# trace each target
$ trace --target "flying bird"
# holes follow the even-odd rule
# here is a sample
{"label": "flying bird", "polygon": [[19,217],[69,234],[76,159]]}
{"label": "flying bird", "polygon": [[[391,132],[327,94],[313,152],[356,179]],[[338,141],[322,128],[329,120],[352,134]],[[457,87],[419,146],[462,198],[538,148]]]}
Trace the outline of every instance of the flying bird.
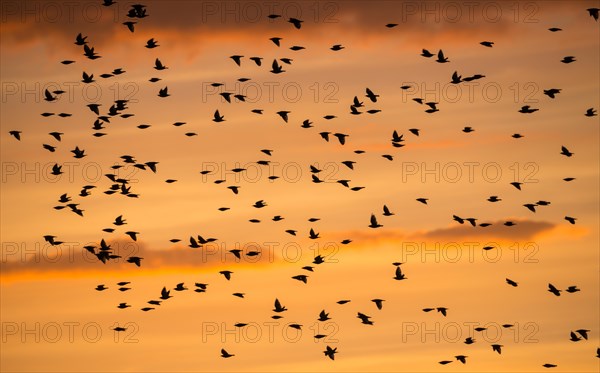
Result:
{"label": "flying bird", "polygon": [[305,22],[304,21],[294,18],[289,18],[288,21],[289,23],[293,24],[296,29],[300,29],[301,27],[301,23]]}
{"label": "flying bird", "polygon": [[239,66],[241,66],[241,58],[245,57],[241,55],[233,55],[228,58],[230,58]]}
{"label": "flying bird", "polygon": [[221,357],[225,358],[229,358],[234,356],[236,355],[228,353],[225,349],[221,349]]}
{"label": "flying bird", "polygon": [[565,155],[566,157],[570,157],[575,153],[572,153],[564,146],[561,147],[561,153],[559,154]]}
{"label": "flying bird", "polygon": [[557,289],[555,286],[550,283],[548,285],[548,291],[556,296],[560,296],[561,295],[560,293],[562,290]]}
{"label": "flying bird", "polygon": [[437,59],[436,62],[441,63],[445,63],[450,62],[448,58],[444,56],[444,54],[442,50],[440,49],[437,55]]}
{"label": "flying bird", "polygon": [[337,347],[333,348],[329,347],[331,346],[326,346],[326,350],[322,352],[333,361],[335,357],[335,355],[337,352]]}
{"label": "flying bird", "polygon": [[281,313],[282,312],[287,311],[287,309],[286,307],[281,305],[280,301],[276,298],[274,302],[274,307],[273,311],[277,313]]}
{"label": "flying bird", "polygon": [[377,220],[377,219],[374,214],[371,214],[370,222],[369,227],[372,228],[379,228],[384,226],[380,224],[379,224]]}

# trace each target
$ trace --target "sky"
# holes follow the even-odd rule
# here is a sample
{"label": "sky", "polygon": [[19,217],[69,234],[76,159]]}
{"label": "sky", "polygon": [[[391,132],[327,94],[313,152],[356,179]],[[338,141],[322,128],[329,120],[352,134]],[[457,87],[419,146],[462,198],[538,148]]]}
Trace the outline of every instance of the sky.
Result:
{"label": "sky", "polygon": [[[599,1],[476,2],[410,1],[143,1],[146,17],[127,17],[135,2],[3,1],[0,5],[1,130],[0,249],[0,370],[8,372],[364,372],[539,372],[549,363],[554,371],[591,372],[599,370],[600,324],[599,184],[600,24],[586,9],[600,7]],[[101,58],[89,59],[75,42],[79,32]],[[114,256],[105,263],[97,257],[103,239]],[[146,302],[159,298],[164,286],[172,297],[155,306]],[[126,100],[125,108],[108,114],[115,100]],[[357,313],[367,314],[374,325],[362,324]],[[191,248],[190,237],[211,241]],[[277,298],[288,311],[272,312]],[[93,83],[82,83],[82,73],[93,74]],[[333,360],[323,353],[328,347],[337,349]],[[285,72],[271,73],[274,59]],[[83,158],[74,158],[75,147],[85,150]],[[449,62],[436,63],[439,49]],[[561,291],[558,297],[549,292],[549,283]],[[205,292],[196,292],[196,283],[207,284]],[[397,267],[407,279],[394,280]],[[381,227],[369,228],[372,214]],[[62,166],[60,175],[51,174],[54,165]],[[318,321],[323,309],[331,319]],[[217,109],[225,121],[213,121]],[[144,47],[152,37],[159,46]],[[156,58],[167,68],[155,70]],[[126,260],[140,257],[140,267]],[[523,105],[538,111],[520,113]],[[334,134],[347,135],[343,145]],[[307,283],[291,278],[305,274]],[[123,22],[134,21],[132,33]],[[157,96],[167,86],[169,97]],[[229,281],[220,271],[233,271]],[[552,99],[545,91],[559,89]],[[372,299],[383,299],[380,310]],[[222,349],[235,356],[222,358]],[[121,215],[126,225],[114,224]],[[500,355],[491,345],[502,345]],[[290,20],[302,20],[298,29]],[[242,56],[238,65],[230,56]],[[465,365],[455,357],[467,356]]]}

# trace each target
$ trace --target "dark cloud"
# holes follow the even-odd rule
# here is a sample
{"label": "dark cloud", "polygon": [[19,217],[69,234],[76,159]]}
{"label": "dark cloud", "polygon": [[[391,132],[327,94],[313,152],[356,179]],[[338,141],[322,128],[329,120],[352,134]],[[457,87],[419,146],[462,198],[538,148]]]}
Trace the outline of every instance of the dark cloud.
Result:
{"label": "dark cloud", "polygon": [[[467,221],[462,225],[453,226],[426,231],[411,232],[396,230],[383,229],[376,232],[354,231],[339,233],[334,234],[340,239],[351,238],[357,243],[362,243],[362,245],[358,244],[357,247],[367,247],[366,243],[370,243],[389,242],[394,243],[417,239],[422,240],[462,240],[485,239],[510,240],[527,240],[532,239],[538,235],[549,231],[555,228],[556,224],[544,221],[516,220],[512,220],[516,225],[509,227],[504,225],[505,220],[500,221],[493,221],[491,226],[485,227],[473,227]],[[348,247],[355,247],[352,244]]]}
{"label": "dark cloud", "polygon": [[506,221],[498,221],[492,222],[492,225],[484,228],[480,227],[473,227],[467,222],[462,225],[458,225],[447,228],[442,228],[425,232],[419,236],[427,239],[433,239],[437,240],[442,239],[454,240],[461,239],[468,239],[487,238],[505,240],[525,240],[532,239],[536,236],[552,229],[557,225],[553,223],[542,221],[518,220],[513,220],[516,225],[508,227],[503,224]]}
{"label": "dark cloud", "polygon": [[[228,246],[217,242],[208,244],[201,248],[192,249],[182,244],[172,249],[154,250],[148,249],[143,243],[128,241],[111,241],[110,243],[114,254],[122,257],[111,260],[104,264],[82,247],[89,244],[69,242],[56,246],[51,246],[47,243],[34,245],[34,249],[29,248],[25,253],[18,251],[19,245],[15,244],[13,254],[13,246],[9,243],[3,243],[3,259],[0,265],[2,274],[7,275],[23,272],[50,272],[93,271],[118,271],[153,270],[175,268],[212,268],[230,266],[234,267],[238,263],[253,265],[267,264],[278,259],[277,254],[268,248],[261,247],[257,244],[246,244],[241,247],[241,260],[237,259],[228,251],[241,245]],[[142,257],[141,268],[125,260],[132,256]],[[244,255],[250,251],[257,251],[262,254],[249,257]]]}
{"label": "dark cloud", "polygon": [[[392,35],[402,42],[430,42],[441,37],[448,41],[453,36],[480,34],[508,37],[515,24],[541,24],[558,17],[566,11],[579,12],[585,17],[586,1],[577,4],[551,1],[522,3],[504,2],[385,1],[161,1],[146,1],[148,17],[136,20],[136,34],[160,38],[161,33],[179,33],[181,41],[203,39],[208,41],[220,37],[222,33],[231,32],[300,38],[304,36],[345,35],[349,33],[358,38],[382,34]],[[65,1],[7,1],[2,3],[1,20],[4,32],[2,38],[4,42],[25,43],[41,39],[52,40],[56,45],[71,44],[79,31],[89,36],[91,44],[101,46],[134,36],[121,23],[130,20],[126,15],[134,1],[120,1],[109,7],[102,6],[100,0],[75,2]],[[287,20],[291,17],[303,20],[301,31],[296,29]],[[266,16],[273,13],[283,16],[273,20]],[[399,24],[392,29],[384,27],[389,23]],[[409,33],[412,40],[405,40]]]}

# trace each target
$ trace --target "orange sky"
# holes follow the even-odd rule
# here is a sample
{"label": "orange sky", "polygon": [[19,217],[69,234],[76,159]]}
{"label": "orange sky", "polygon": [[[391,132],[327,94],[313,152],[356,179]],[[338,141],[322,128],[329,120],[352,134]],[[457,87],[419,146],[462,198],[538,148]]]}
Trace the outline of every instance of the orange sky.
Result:
{"label": "orange sky", "polygon": [[[98,2],[62,3],[3,1],[0,38],[2,89],[0,117],[1,195],[0,303],[2,330],[0,371],[270,371],[414,371],[540,372],[544,363],[557,364],[555,371],[597,372],[599,337],[599,116],[585,117],[587,108],[600,109],[600,26],[585,9],[600,6],[597,1],[484,2],[480,3],[363,1],[326,2],[146,1],[148,17],[138,20],[133,34],[122,24],[132,3],[122,1],[106,8]],[[96,102],[104,116],[115,99],[127,99],[129,118],[111,117],[100,138],[92,136],[96,115],[85,106]],[[122,258],[103,264],[82,248],[105,239]],[[112,182],[102,175],[114,172],[126,180],[139,198],[104,194]],[[149,312],[139,310],[181,281],[188,288]],[[90,61],[73,42],[80,31],[102,58]],[[64,192],[84,211],[82,218],[67,209],[53,209]],[[138,163],[158,162],[156,173],[121,163],[122,155],[132,155]],[[451,62],[442,65],[419,55],[424,47],[434,53],[442,49]],[[562,290],[575,284],[582,291],[557,297],[547,291],[549,282]],[[281,320],[270,319],[275,297],[289,309]],[[291,57],[282,74],[270,74],[272,60]],[[217,239],[201,248],[189,248],[190,235]],[[482,73],[482,80],[450,84],[453,71],[464,77]],[[438,102],[439,112],[428,114],[413,98]],[[226,91],[247,96],[245,102],[227,103],[218,93]],[[588,340],[569,341],[569,333],[578,329],[590,329]],[[452,215],[493,224],[487,227],[456,223]],[[67,91],[55,102],[43,101],[46,89]],[[396,260],[401,262],[406,281],[393,281]],[[364,103],[360,115],[349,115],[354,96]],[[403,136],[405,146],[396,148],[390,143],[394,129]],[[310,164],[318,168],[323,183],[311,183]],[[326,346],[339,348],[334,362],[322,354]],[[120,66],[126,73],[105,79],[99,76]],[[210,284],[206,293],[193,293],[195,281]],[[421,310],[428,307],[448,307],[448,316]],[[375,325],[361,325],[357,311],[371,316]],[[42,239],[50,233],[64,243],[53,247]],[[81,83],[82,71],[94,74],[95,84]],[[140,268],[125,261],[130,256],[143,256]],[[375,104],[364,95],[367,87],[380,96]],[[118,281],[131,281],[129,292],[118,292]],[[382,228],[368,228],[370,215],[375,214]],[[169,68],[160,72],[152,68],[157,57]],[[49,173],[55,163],[64,166],[59,178]],[[83,185],[94,185],[90,196],[78,196]],[[531,212],[523,204],[551,201]],[[523,104],[540,110],[532,114],[518,113]],[[86,157],[75,160],[71,149],[85,149]],[[301,30],[285,21],[291,17],[303,20]],[[317,321],[320,310],[330,312],[331,321]],[[550,88],[562,89],[553,100],[543,93]],[[150,37],[159,41],[156,49],[143,48]],[[44,112],[73,114],[65,118],[39,115]],[[307,285],[290,278],[300,274],[308,275]],[[47,134],[53,131],[64,133],[60,143]],[[325,256],[325,264],[311,264],[315,255]],[[495,342],[504,345],[501,356],[491,349]],[[128,222],[123,226],[112,225],[119,214]],[[343,146],[333,133],[349,134]],[[226,121],[211,121],[217,108]],[[575,154],[571,158],[560,154],[562,145]],[[290,111],[287,124],[275,112]],[[560,63],[564,56],[576,56],[573,64]],[[156,97],[166,85],[171,97]],[[370,299],[385,299],[380,311]],[[136,243],[124,232],[139,231]],[[241,67],[229,59],[243,54]],[[462,343],[470,335],[477,340],[472,346]],[[236,356],[222,359],[221,347]],[[231,282],[218,272],[232,270]],[[355,192],[337,182],[348,179]],[[468,355],[464,367],[454,356]],[[328,49],[337,43],[345,47],[340,52]],[[352,171],[340,162],[356,161]],[[518,282],[517,288],[505,283],[506,277]],[[299,127],[308,118],[315,128]],[[385,204],[395,215],[382,216]],[[282,37],[280,48],[268,39]],[[260,67],[248,57],[263,57]],[[321,236],[309,240],[311,227]],[[242,260],[228,251],[241,249]],[[331,132],[328,143],[318,133]],[[241,186],[236,196],[227,186]],[[523,182],[521,192],[509,184]],[[300,332],[286,325],[303,324]],[[8,131],[20,131],[20,142]],[[492,49],[478,44],[493,40]],[[577,217],[575,226],[563,217]],[[42,144],[57,147],[51,154]],[[271,12],[284,16],[270,21]],[[268,206],[252,207],[260,199]],[[487,202],[493,194],[502,201]],[[104,283],[109,290],[93,290]],[[116,308],[123,301],[133,307]]]}

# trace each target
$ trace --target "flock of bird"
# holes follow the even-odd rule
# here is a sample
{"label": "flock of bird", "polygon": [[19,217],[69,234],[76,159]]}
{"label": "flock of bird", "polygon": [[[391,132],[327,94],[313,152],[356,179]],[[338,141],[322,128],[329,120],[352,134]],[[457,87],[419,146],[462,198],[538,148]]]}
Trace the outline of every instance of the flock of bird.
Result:
{"label": "flock of bird", "polygon": [[[93,136],[100,137],[108,135],[107,127],[115,117],[128,118],[135,114],[128,112],[127,100],[115,100],[106,112],[101,111],[101,104],[95,103],[86,105],[95,117],[93,125]],[[130,180],[113,173],[104,175],[111,183],[103,193],[107,195],[118,194],[131,198],[139,198],[139,194],[133,192]],[[102,237],[97,245],[84,246],[85,250],[97,257],[98,261],[105,264],[122,257],[114,252],[109,242]],[[157,173],[159,162],[150,160],[141,161],[130,155],[122,155],[112,169],[116,170],[129,164],[140,170]],[[181,292],[189,290],[183,282],[171,289],[163,287],[156,299],[150,299],[140,310],[146,312],[155,310],[173,296],[170,291]],[[123,23],[132,34],[148,14],[146,5],[133,4],[126,15],[129,20]],[[58,197],[57,210],[67,209],[83,218],[84,212],[80,203],[74,203],[67,192]],[[91,60],[102,58],[84,35],[80,33],[75,38],[75,45],[82,48],[84,57]],[[376,114],[382,111],[374,107],[366,110],[366,105],[357,94],[349,105],[349,115]],[[321,264],[325,262],[325,257],[317,255],[312,262],[301,267],[304,273],[293,276],[294,280],[307,284],[310,274]],[[374,229],[384,227],[379,221],[395,214],[385,204],[379,214],[371,213],[367,227]],[[292,59],[282,58],[272,60],[270,73],[281,74],[293,68]],[[189,248],[197,249],[218,239],[193,233],[189,238]],[[317,134],[323,140],[329,142],[334,137],[341,147],[345,145],[350,134],[322,131]],[[467,222],[474,228],[484,228],[493,224],[489,222],[479,222],[477,217],[461,217],[454,215],[451,219],[460,224]],[[436,57],[435,62],[442,64],[452,62],[441,49],[435,54],[424,48],[420,56],[428,59]],[[570,341],[577,342],[588,339],[590,330],[584,328],[564,333]],[[482,73],[464,77],[456,71],[452,74],[450,82],[455,84],[486,78]],[[57,151],[64,133],[49,132],[54,144],[41,144],[49,152]],[[426,106],[425,112],[432,115],[440,110],[439,102],[428,102],[420,98],[414,98],[415,103]],[[562,292],[573,293],[581,291],[576,285],[570,285],[563,290],[549,283],[547,291],[558,297]],[[102,230],[107,233],[113,233],[129,222],[122,214],[114,218],[112,226]],[[394,262],[394,271],[390,273],[390,278],[397,281],[408,280],[401,266],[405,263]],[[390,142],[393,148],[405,147],[404,134],[393,131]],[[273,318],[278,320],[287,309],[279,299],[274,299]],[[241,102],[245,101],[245,95],[224,91],[219,94],[229,103],[234,99]],[[550,205],[549,201],[540,200],[522,205],[534,214],[538,208]],[[370,105],[377,104],[379,95],[369,88],[365,88],[364,96]],[[55,102],[64,91],[57,90],[53,91],[45,90],[44,99],[48,102]],[[461,354],[438,362],[443,365],[456,361],[466,365],[468,356]],[[84,185],[77,195],[82,198],[89,196],[100,185]],[[356,316],[362,324],[374,326],[373,317],[358,311]],[[324,182],[319,177],[320,169],[313,165],[309,165],[312,181],[317,184]],[[234,249],[229,252],[239,259],[242,255],[253,256],[259,255],[260,251],[246,251]],[[422,308],[423,312],[437,311],[445,318],[448,314],[448,308],[443,306]],[[333,361],[339,349],[327,345],[322,354]],[[225,113],[215,110],[212,121],[219,125],[227,120]],[[238,68],[246,62],[246,56],[234,54],[229,57]],[[84,149],[76,147],[70,151],[77,160],[89,156]],[[359,191],[365,187],[350,185],[350,180],[341,179],[336,182],[353,191]],[[127,72],[122,68],[116,68],[112,72],[99,75],[104,80]],[[130,255],[125,260],[135,266],[142,267],[144,258]],[[85,84],[96,82],[94,74],[83,71],[81,81]],[[207,292],[209,283],[194,283],[193,292],[202,293]],[[170,69],[157,57],[154,61],[154,69],[159,72]],[[562,92],[560,88],[544,89],[544,94],[553,99]],[[44,239],[52,246],[63,244],[55,235],[45,235]],[[167,85],[158,89],[157,97],[166,98],[172,96]],[[291,18],[286,21],[297,30],[302,29],[303,20]],[[532,114],[541,109],[525,105],[517,111],[524,114]],[[133,230],[125,230],[124,234],[135,242],[142,233]],[[160,47],[159,41],[151,37],[143,47],[153,49]],[[290,111],[277,111],[277,115],[287,124],[291,119]],[[19,130],[11,130],[9,134],[19,141],[28,138]],[[120,292],[126,292],[131,289],[127,280],[116,284]],[[575,153],[562,145],[559,153],[566,157],[573,157]],[[69,113],[42,112],[42,116],[70,117]],[[64,171],[59,163],[52,167],[51,175],[61,175]],[[312,227],[306,236],[310,239],[320,239],[319,233]],[[322,322],[331,319],[324,308],[316,319]],[[266,200],[257,200],[252,207],[259,209],[268,207]],[[232,280],[232,270],[220,270],[220,274],[228,281]],[[279,37],[269,38],[276,48],[281,48],[283,39]],[[589,108],[581,114],[589,117],[597,116],[597,109]],[[247,58],[258,66],[262,65],[263,57],[254,56]],[[598,21],[598,8],[589,8],[588,12],[594,20]],[[355,169],[357,162],[348,160],[341,163],[351,170]],[[374,298],[373,302],[378,310],[382,310],[384,299]],[[577,61],[574,56],[565,56],[560,62],[570,64]],[[226,185],[234,194],[238,194],[243,186],[235,185]],[[502,344],[491,344],[492,351],[502,354]],[[300,126],[307,129],[315,127],[307,118]],[[237,356],[221,348],[221,357],[226,358]],[[494,42],[482,40],[481,45],[487,48],[494,48]],[[420,128],[412,128],[408,131],[414,136],[421,136]],[[576,224],[576,217],[565,215],[564,219],[571,224]],[[334,53],[343,50],[344,46],[337,44],[330,48]],[[511,182],[514,188],[519,192],[524,184],[519,182]],[[125,302],[117,304],[118,309],[125,309],[133,306]],[[429,198],[420,197],[415,200],[425,205],[429,204]],[[100,292],[110,289],[104,283],[94,289]],[[502,201],[498,196],[490,196],[488,202],[495,203]],[[285,233],[295,236],[299,233],[297,229],[286,229]],[[264,155],[271,157],[276,150],[262,149]],[[506,283],[513,287],[519,286],[516,281],[506,278]],[[383,158],[393,162],[394,154],[382,154]],[[474,337],[469,337],[463,342],[468,345],[475,343]],[[251,109],[252,114],[263,115],[263,109]],[[149,77],[151,83],[158,83],[163,78]],[[111,0],[105,0],[103,6],[111,6],[116,3]],[[72,60],[63,60],[61,64],[70,65],[77,62]],[[507,221],[503,224],[509,227],[517,225],[514,221]],[[555,363],[544,363],[543,367],[549,368],[556,367]],[[230,170],[235,173],[245,172],[244,167]],[[143,131],[151,126],[142,123],[138,128]],[[335,115],[325,115],[324,120],[335,120]],[[277,214],[271,220],[279,221],[285,218]],[[302,329],[301,324],[289,324],[291,328]],[[475,130],[471,127],[464,127],[463,132],[468,133]],[[273,13],[269,18],[275,20],[283,17]],[[351,300],[344,299],[336,302],[341,305],[346,304]],[[186,122],[174,122],[174,127],[184,126]],[[305,47],[295,45],[289,48],[295,51]],[[170,243],[181,242],[181,238],[171,238]],[[260,160],[258,165],[268,165],[270,161]],[[575,177],[564,177],[565,182],[574,181]],[[223,87],[224,83],[212,83],[213,87]],[[214,180],[215,184],[227,183],[227,180]],[[560,28],[552,27],[549,32],[560,32]],[[344,239],[341,244],[350,244],[352,239]],[[384,26],[391,29],[398,25],[391,23]],[[516,132],[512,137],[518,139],[524,137]],[[237,297],[244,298],[245,293],[233,293]],[[195,132],[187,132],[185,136],[196,136]],[[200,174],[211,174],[210,170],[202,170]],[[173,179],[166,179],[167,184],[177,182]],[[355,154],[363,154],[364,150],[354,150]],[[512,324],[503,324],[503,328],[512,328]],[[224,212],[230,208],[225,206],[218,209]],[[320,218],[310,218],[309,222],[316,222]],[[253,223],[260,223],[259,219],[249,219]],[[236,327],[245,327],[245,323],[237,323]],[[241,77],[240,83],[250,79]],[[123,331],[127,329],[119,327],[115,331]],[[483,250],[494,250],[489,245]],[[318,335],[314,338],[322,338],[326,335]],[[411,86],[401,86],[405,90]],[[476,328],[477,332],[486,328]],[[600,348],[596,354],[600,358]],[[278,179],[276,175],[269,179]]]}

